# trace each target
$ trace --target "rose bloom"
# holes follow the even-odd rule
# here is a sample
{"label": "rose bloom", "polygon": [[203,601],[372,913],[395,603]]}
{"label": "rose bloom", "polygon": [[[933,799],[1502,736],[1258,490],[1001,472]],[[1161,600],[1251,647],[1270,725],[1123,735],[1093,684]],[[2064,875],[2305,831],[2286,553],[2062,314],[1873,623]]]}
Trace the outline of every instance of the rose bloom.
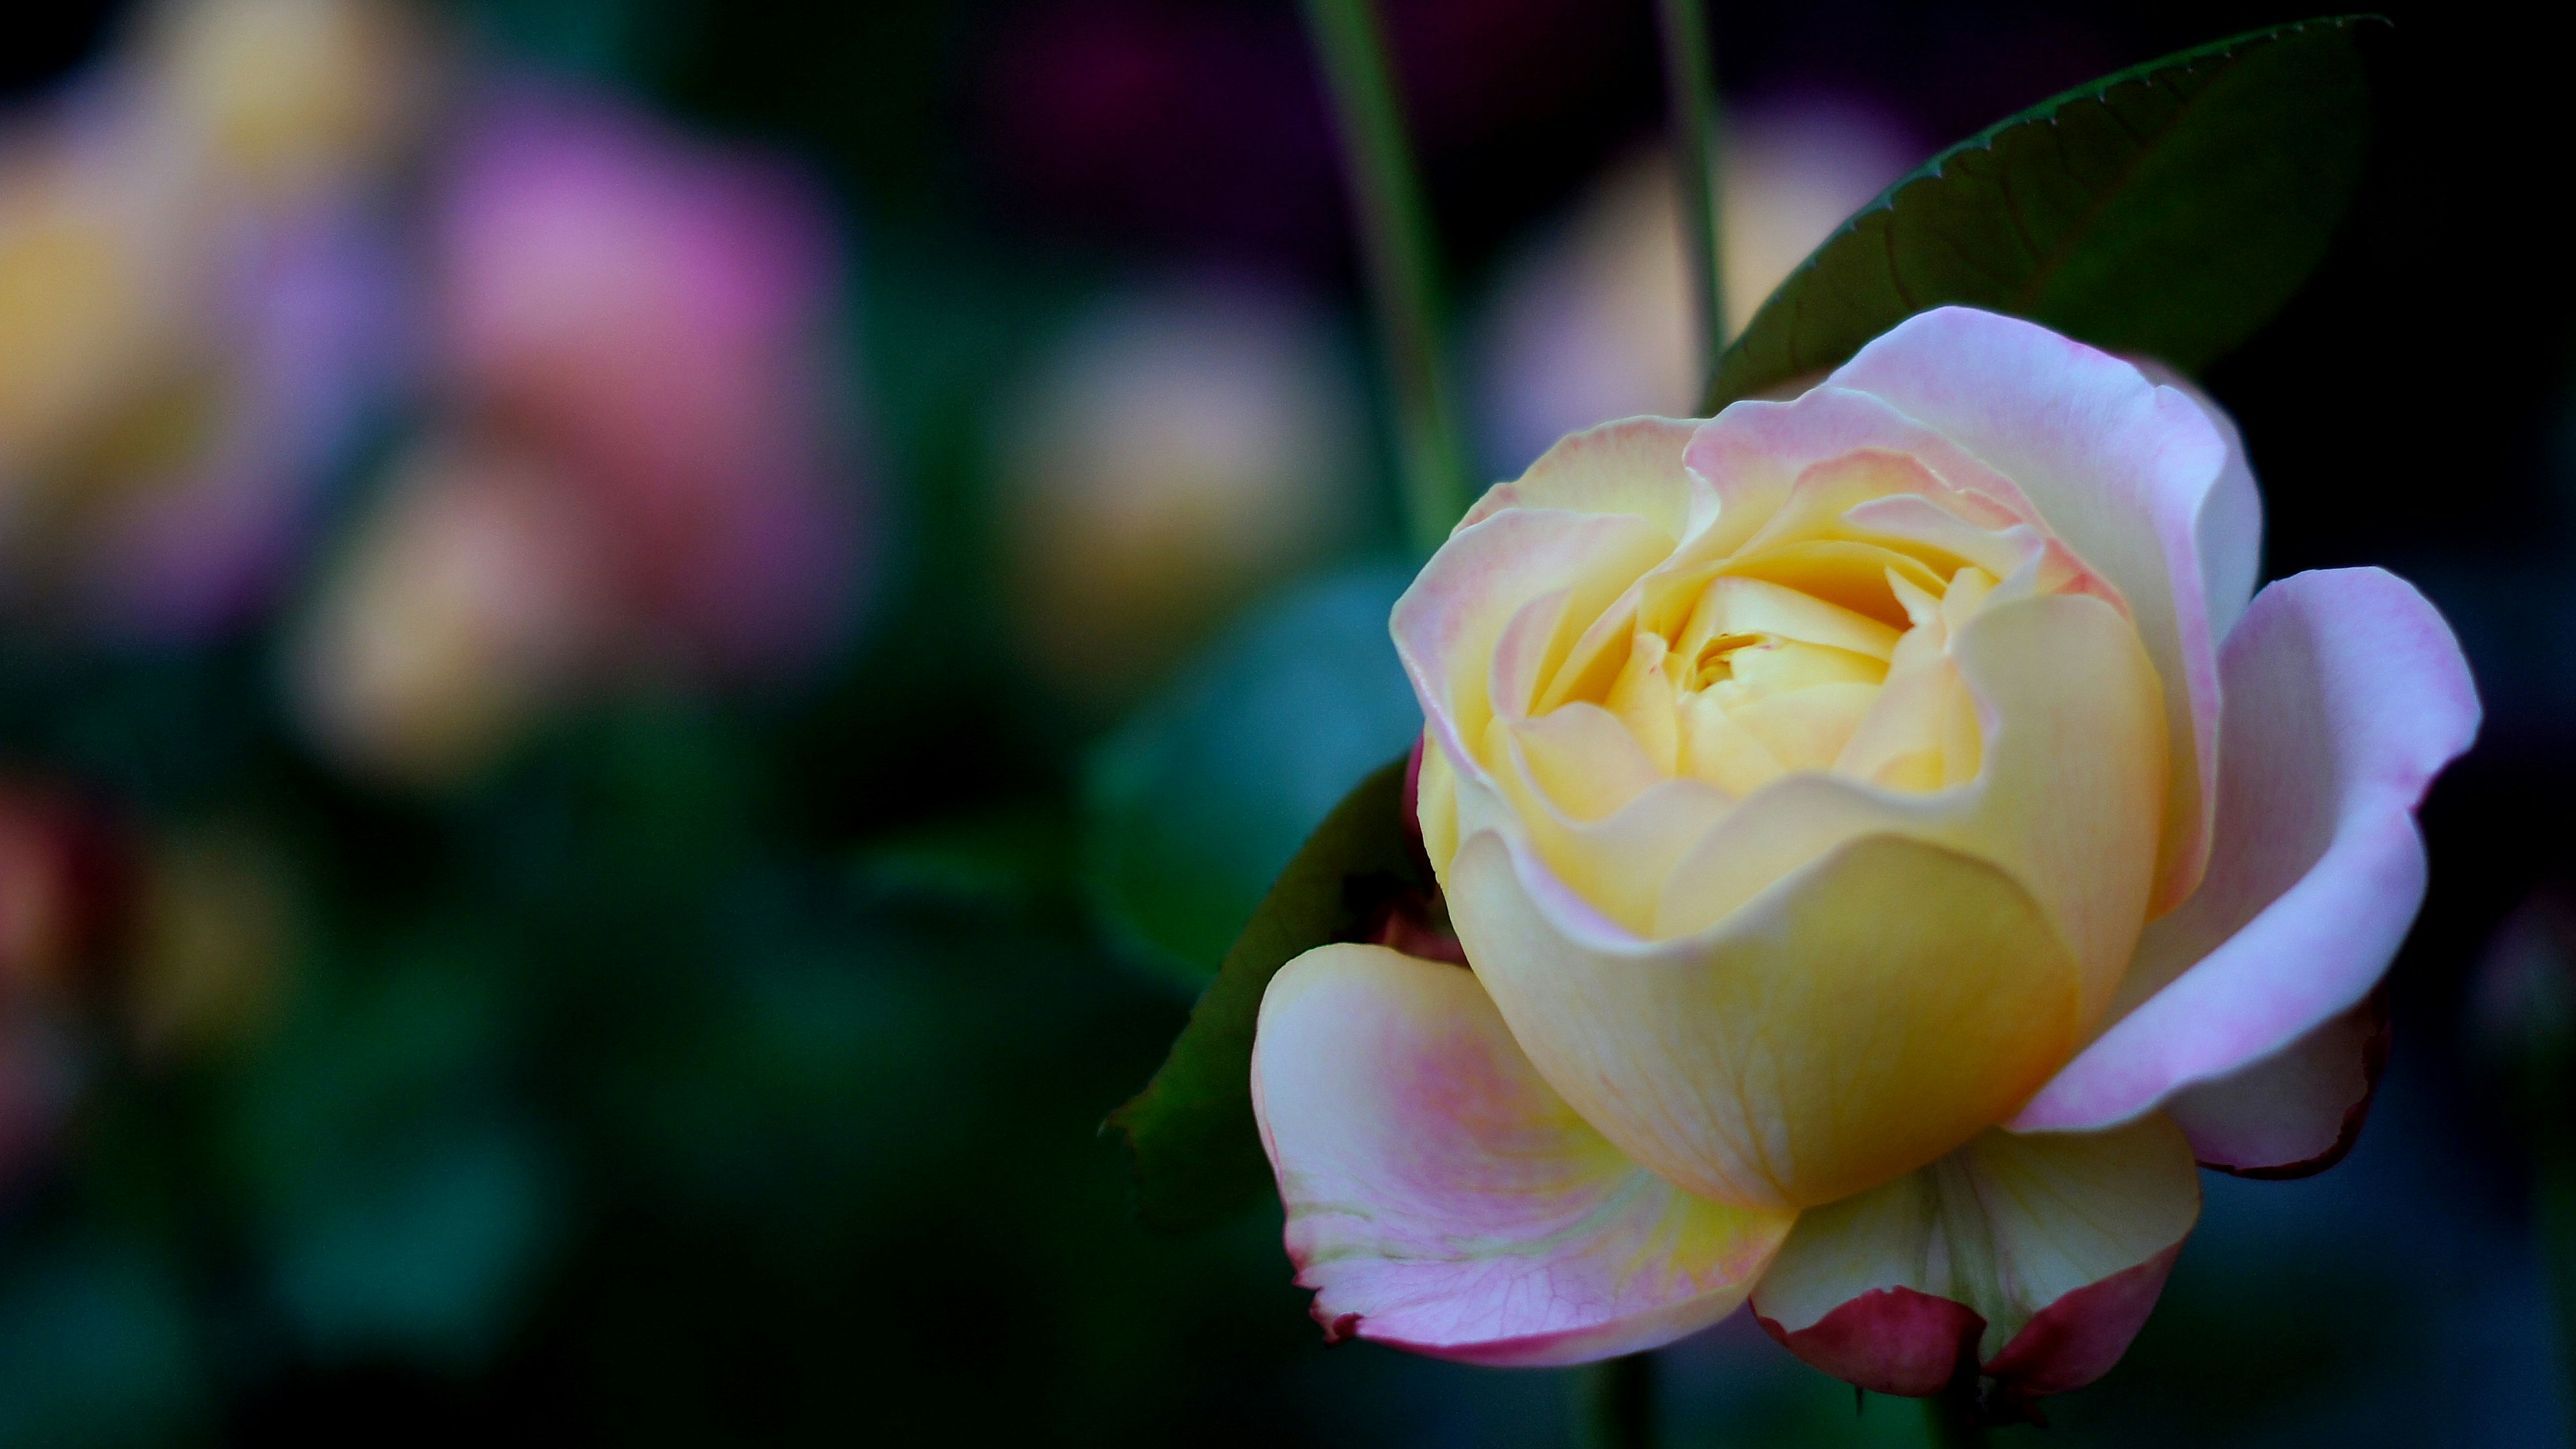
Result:
{"label": "rose bloom", "polygon": [[1793,402],[1741,402],[1705,424],[1640,418],[1573,435],[1474,507],[1393,612],[1392,632],[1426,715],[1418,820],[1470,970],[1356,943],[1309,951],[1275,977],[1261,1011],[1251,1085],[1287,1209],[1286,1244],[1328,1330],[1478,1363],[1559,1364],[1655,1347],[1750,1303],[1766,1328],[1807,1362],[1870,1390],[1929,1395],[1972,1366],[2017,1400],[2086,1384],[2113,1364],[2147,1314],[2200,1206],[2195,1164],[2271,1178],[2330,1166],[2357,1130],[2385,1045],[2373,991],[2421,903],[2426,859],[2411,813],[2435,773],[2471,742],[2479,705],[2452,634],[2413,588],[2376,569],[2302,573],[2256,594],[2260,506],[2233,424],[2197,394],[2028,323],[1953,307],[1907,320]]}

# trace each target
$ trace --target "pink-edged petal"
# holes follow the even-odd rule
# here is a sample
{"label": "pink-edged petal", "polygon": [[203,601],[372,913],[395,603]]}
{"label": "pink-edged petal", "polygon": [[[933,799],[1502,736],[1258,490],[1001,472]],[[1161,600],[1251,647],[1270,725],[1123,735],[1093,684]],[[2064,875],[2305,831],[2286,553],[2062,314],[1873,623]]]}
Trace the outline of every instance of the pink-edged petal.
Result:
{"label": "pink-edged petal", "polygon": [[1506,1365],[1565,1364],[1655,1347],[1712,1323],[1737,1307],[1790,1228],[1791,1214],[1726,1207],[1682,1192],[1620,1154],[1537,1077],[1472,972],[1369,945],[1335,945],[1308,952],[1279,971],[1263,1000],[1253,1063],[1254,1105],[1287,1209],[1286,1245],[1330,1337],[1356,1336],[1460,1361]]}
{"label": "pink-edged petal", "polygon": [[2009,1124],[2021,1131],[2083,1130],[2129,1119],[2190,1084],[2216,1079],[2276,1052],[2362,1000],[2376,984],[2409,929],[2425,889],[2425,857],[2412,812],[2437,772],[2472,742],[2480,711],[2465,662],[2446,624],[2413,587],[2378,569],[2302,573],[2264,589],[2228,641],[2223,661],[2228,696],[2216,846],[2203,887],[2180,908],[2149,926],[2114,1008],[2113,1023],[2044,1088]]}
{"label": "pink-edged petal", "polygon": [[[2137,366],[2024,321],[1955,306],[1919,314],[1874,341],[1830,377],[1826,385],[1873,394],[1941,433],[2011,480],[2085,563],[2109,578],[2131,606],[2137,628],[2167,687],[2166,707],[2174,757],[2155,903],[2159,911],[2179,902],[2199,880],[2207,857],[2215,797],[2220,686],[2215,649],[2229,591],[2253,582],[2248,564],[2259,541],[2259,508],[2241,460],[2203,401],[2151,381]],[[2205,561],[2204,538],[2222,546]]]}
{"label": "pink-edged petal", "polygon": [[2165,1111],[2184,1128],[2202,1165],[2242,1176],[2277,1180],[2311,1175],[2339,1163],[2357,1139],[2387,1057],[2391,1034],[2384,987],[2281,1051],[2220,1078],[2183,1089],[2165,1103]]}
{"label": "pink-edged petal", "polygon": [[2240,431],[2231,416],[2191,380],[2154,359],[2135,359],[2140,371],[2159,386],[2177,391],[2199,406],[2219,435],[2227,451],[2226,464],[2201,505],[2197,531],[2201,575],[2210,634],[2214,640],[2225,641],[2250,604],[2259,578],[2263,522],[2260,495]]}
{"label": "pink-edged petal", "polygon": [[[1497,648],[1523,608],[1562,592],[1565,600],[1550,610],[1552,617],[1593,620],[1643,573],[1668,554],[1674,541],[1651,522],[1632,514],[1508,508],[1461,527],[1398,600],[1389,627],[1434,738],[1449,751],[1452,763],[1474,769],[1474,751],[1499,707],[1489,692]],[[1542,655],[1552,640],[1529,645]]]}
{"label": "pink-edged petal", "polygon": [[2108,1370],[2143,1323],[2200,1208],[2191,1150],[2178,1127],[2159,1114],[2104,1133],[2023,1136],[1991,1131],[1938,1162],[1857,1197],[1805,1214],[1752,1296],[1754,1310],[1768,1332],[1812,1365],[1868,1389],[1917,1396],[1938,1392],[1972,1359],[2011,1394],[2032,1397],[2079,1387]]}
{"label": "pink-edged petal", "polygon": [[2179,1241],[2139,1264],[2063,1296],[2036,1315],[1983,1368],[2013,1396],[2027,1399],[2070,1391],[2093,1382],[2112,1368],[2149,1317],[2183,1245]]}
{"label": "pink-edged petal", "polygon": [[1870,1289],[1836,1307],[1814,1323],[1793,1333],[1757,1310],[1757,1320],[1776,1339],[1812,1367],[1869,1391],[1898,1396],[1926,1397],[1939,1393],[1952,1381],[1983,1330],[1984,1321],[1974,1310],[1950,1299],[1902,1286]]}
{"label": "pink-edged petal", "polygon": [[1534,508],[1596,514],[1627,514],[1646,519],[1676,542],[1697,531],[1715,511],[1715,497],[1706,484],[1683,470],[1683,453],[1699,423],[1655,417],[1637,417],[1598,425],[1563,437],[1532,463],[1520,479],[1490,488],[1459,523],[1460,531],[1508,508]]}
{"label": "pink-edged petal", "polygon": [[[1938,479],[1946,513],[1980,530],[2002,530],[2018,525],[2046,525],[2044,515],[2014,482],[1950,438],[1873,394],[1821,385],[1788,402],[1743,402],[1731,406],[1695,433],[1685,459],[1693,474],[1708,479],[1723,507],[1714,525],[1691,539],[1682,557],[1684,564],[1720,559],[1781,524],[1784,517],[1824,511],[1860,523],[1874,504],[1849,513],[1850,499],[1821,510],[1797,507],[1801,481],[1859,455],[1880,454],[1909,461]],[[2120,591],[2096,579],[2052,532],[2042,541],[2052,560],[2050,585],[2117,598]]]}

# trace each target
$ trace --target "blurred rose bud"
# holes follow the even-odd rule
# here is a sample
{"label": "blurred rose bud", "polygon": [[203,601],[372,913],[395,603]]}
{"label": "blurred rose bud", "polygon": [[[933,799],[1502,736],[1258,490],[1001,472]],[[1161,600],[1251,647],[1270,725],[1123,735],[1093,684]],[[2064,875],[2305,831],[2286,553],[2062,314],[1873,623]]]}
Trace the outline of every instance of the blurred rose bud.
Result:
{"label": "blurred rose bud", "polygon": [[341,185],[382,160],[420,120],[434,87],[435,57],[419,16],[395,0],[177,0],[150,17],[142,69],[151,102],[170,142],[228,182],[264,200]]}
{"label": "blurred rose bud", "polygon": [[165,1062],[216,1052],[253,1036],[270,1018],[301,944],[302,926],[288,863],[267,841],[239,827],[200,827],[166,833],[148,843],[136,874],[134,923],[127,971],[125,1014],[134,1044],[146,1059]]}
{"label": "blurred rose bud", "polygon": [[590,492],[661,648],[688,672],[726,676],[771,674],[809,662],[838,640],[852,592],[857,522],[835,416],[849,389],[829,350],[840,254],[826,202],[784,165],[693,143],[606,104],[563,95],[520,92],[488,106],[453,158],[438,225],[444,359],[463,402],[484,424],[527,442]]}
{"label": "blurred rose bud", "polygon": [[122,830],[104,810],[53,788],[8,781],[0,784],[0,1017],[16,1013],[32,1000],[58,1006],[94,1002],[105,994],[127,921],[130,873]]}
{"label": "blurred rose bud", "polygon": [[1148,682],[1235,606],[1319,558],[1354,531],[1363,469],[1361,411],[1326,320],[1314,307],[1282,291],[1238,280],[1205,280],[1115,297],[1078,321],[1049,349],[1006,413],[1001,507],[1018,626],[1031,664],[1078,701],[1109,706]]}
{"label": "blurred rose bud", "polygon": [[[1658,154],[1634,157],[1606,176],[1564,224],[1506,268],[1486,324],[1480,392],[1489,463],[1514,473],[1561,435],[1601,422],[1634,415],[1693,416],[1701,410],[1691,307],[1670,163]],[[1729,111],[1721,176],[1722,256],[1730,337],[1741,330],[1773,288],[1845,219],[1922,157],[1900,126],[1863,102],[1820,95],[1795,97]]]}
{"label": "blurred rose bud", "polygon": [[591,500],[543,456],[480,439],[438,438],[423,444],[399,467],[390,488],[324,586],[295,642],[291,673],[296,708],[310,733],[348,768],[389,782],[423,786],[450,785],[487,764],[544,715],[578,697],[597,673],[615,638],[617,602],[605,529]]}

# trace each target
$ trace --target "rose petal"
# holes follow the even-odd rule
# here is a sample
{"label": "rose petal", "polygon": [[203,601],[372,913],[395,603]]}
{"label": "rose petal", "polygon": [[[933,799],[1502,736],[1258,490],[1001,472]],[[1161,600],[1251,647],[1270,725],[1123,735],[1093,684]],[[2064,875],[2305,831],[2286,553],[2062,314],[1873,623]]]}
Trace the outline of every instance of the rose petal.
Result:
{"label": "rose petal", "polygon": [[1588,514],[1536,509],[1508,509],[1461,527],[1396,603],[1390,630],[1436,740],[1451,752],[1452,763],[1473,770],[1472,752],[1498,708],[1490,696],[1491,671],[1505,631],[1526,606],[1562,591],[1567,598],[1549,611],[1552,617],[1588,622],[1596,618],[1644,572],[1668,553],[1673,540],[1649,522],[1629,514]]}
{"label": "rose petal", "polygon": [[2165,1103],[2165,1111],[2183,1127],[2202,1165],[2242,1176],[2275,1179],[2309,1176],[2341,1161],[2356,1140],[2386,1060],[2391,1031],[2383,988],[2280,1051],[2220,1078],[2183,1089]]}
{"label": "rose petal", "polygon": [[1666,1178],[1705,1197],[1769,1209],[1815,1204],[1874,1186],[1951,1150],[2012,1110],[2072,1048],[2079,1026],[2079,971],[2048,919],[2021,884],[1989,862],[1914,840],[1878,834],[1846,842],[1709,929],[1671,941],[1643,942],[1589,911],[1546,868],[1497,830],[1471,832],[1449,868],[1451,918],[1482,982],[1540,1075],[1610,1141]]}
{"label": "rose petal", "polygon": [[1879,789],[1848,778],[1811,775],[1783,779],[1747,798],[1675,865],[1664,885],[1656,935],[1676,936],[1713,925],[1781,876],[1848,839],[1874,832],[1903,834],[1990,860],[2012,874],[2040,904],[2083,966],[2083,1015],[2089,1023],[2106,1007],[2130,962],[2148,901],[2165,752],[2153,673],[2129,626],[2103,601],[2085,596],[2051,596],[1991,607],[1970,622],[1954,649],[1961,673],[1977,701],[1986,734],[1981,772],[1964,786],[1926,794]]}
{"label": "rose petal", "polygon": [[2009,1124],[2018,1130],[2086,1130],[2145,1113],[2179,1088],[2223,1076],[2281,1049],[2361,1001],[2379,979],[2410,927],[2425,887],[2425,853],[2411,813],[2436,773],[2473,740],[2480,711],[2466,665],[2446,624],[2412,587],[2378,569],[2307,572],[2264,589],[2228,641],[2222,664],[2228,692],[2217,843],[2203,888],[2146,932],[2108,1027]]}
{"label": "rose petal", "polygon": [[2190,1148],[2173,1122],[2153,1115],[2107,1133],[2027,1136],[1991,1131],[1940,1161],[1871,1191],[1804,1214],[1753,1295],[1753,1309],[1768,1331],[1810,1364],[1866,1388],[1911,1396],[1938,1392],[1969,1352],[2010,1391],[2034,1396],[2078,1387],[2110,1368],[2143,1322],[2200,1207]]}
{"label": "rose petal", "polygon": [[1458,524],[1459,532],[1500,511],[1513,508],[1535,508],[1595,514],[1628,514],[1646,519],[1676,542],[1689,536],[1715,513],[1715,498],[1708,486],[1685,471],[1682,456],[1699,422],[1652,417],[1638,417],[1599,425],[1564,437],[1542,454],[1517,481],[1491,487]]}
{"label": "rose petal", "polygon": [[2157,385],[2178,391],[2198,405],[2219,434],[2228,452],[2225,467],[2201,507],[2197,537],[2210,636],[2222,642],[2227,638],[2251,602],[2259,577],[2263,523],[2260,497],[2240,431],[2230,415],[2191,380],[2153,359],[2134,359],[2141,372]]}
{"label": "rose petal", "polygon": [[[2214,810],[2219,692],[2215,644],[2236,588],[2249,587],[2260,516],[2243,463],[2202,402],[2150,381],[2136,366],[2030,323],[1953,306],[1916,315],[1873,342],[1827,379],[1828,386],[1871,393],[1940,432],[2013,481],[2052,529],[2123,594],[2167,690],[2168,729],[2174,758],[2154,908],[2168,909],[2191,891],[2203,871]],[[2205,561],[2204,539],[2221,545]]]}
{"label": "rose petal", "polygon": [[1706,1326],[1736,1308],[1789,1229],[1790,1215],[1729,1207],[1690,1196],[1621,1155],[1538,1078],[1471,972],[1371,946],[1337,944],[1306,953],[1278,972],[1263,1001],[1253,1062],[1254,1108],[1288,1208],[1286,1243],[1303,1285],[1318,1291],[1312,1312],[1334,1337],[1354,1335],[1446,1358],[1504,1365],[1563,1364],[1651,1348]]}

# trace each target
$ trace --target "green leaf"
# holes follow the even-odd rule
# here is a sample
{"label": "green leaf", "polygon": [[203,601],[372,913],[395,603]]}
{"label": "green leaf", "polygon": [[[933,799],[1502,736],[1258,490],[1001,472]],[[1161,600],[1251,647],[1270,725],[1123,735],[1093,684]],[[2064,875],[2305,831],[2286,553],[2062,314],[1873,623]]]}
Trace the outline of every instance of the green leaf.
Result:
{"label": "green leaf", "polygon": [[1087,898],[1127,959],[1194,995],[1210,982],[1280,871],[1353,785],[1420,733],[1422,716],[1388,634],[1388,618],[1412,571],[1394,564],[1353,567],[1295,590],[1229,629],[1165,690],[1095,752],[1086,775],[1083,874]]}
{"label": "green leaf", "polygon": [[2291,298],[2322,257],[2358,186],[2369,139],[2370,95],[2354,32],[2371,17],[2341,17],[2253,32],[2110,75],[2051,99],[1935,156],[1841,226],[1775,291],[1720,360],[1708,410],[1838,364],[1908,315],[1961,303],[2027,318],[2104,349],[2152,357],[2195,372],[2245,340]]}
{"label": "green leaf", "polygon": [[1352,937],[1395,892],[1431,885],[1402,819],[1405,760],[1397,759],[1369,776],[1327,817],[1281,875],[1227,956],[1162,1068],[1142,1093],[1110,1116],[1106,1126],[1124,1133],[1135,1162],[1138,1215],[1151,1227],[1181,1229],[1210,1224],[1256,1201],[1271,1190],[1271,1174],[1258,1138],[1250,1096],[1250,1064],[1258,1011],[1267,986],[1280,967],[1307,949]]}

